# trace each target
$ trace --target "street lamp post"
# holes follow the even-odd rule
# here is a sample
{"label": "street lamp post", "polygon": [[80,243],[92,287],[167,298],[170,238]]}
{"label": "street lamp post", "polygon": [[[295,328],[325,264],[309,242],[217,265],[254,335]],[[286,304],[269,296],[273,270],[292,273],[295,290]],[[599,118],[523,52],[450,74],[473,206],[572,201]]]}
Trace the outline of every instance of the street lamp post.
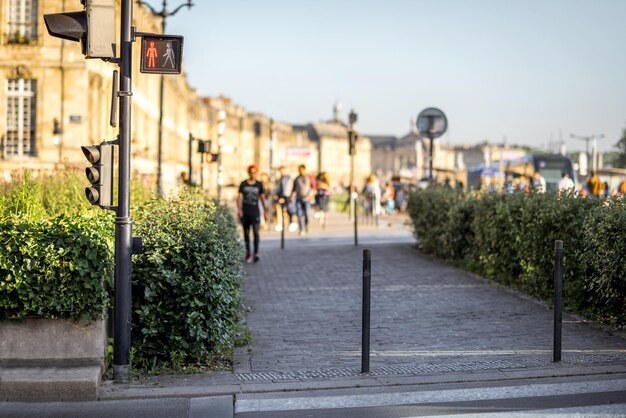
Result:
{"label": "street lamp post", "polygon": [[[275,137],[274,120],[270,118],[270,122],[269,151],[269,175],[270,187],[274,187],[274,157]],[[270,200],[267,205],[268,209],[268,227],[271,231],[273,214],[272,212],[274,206],[271,200],[272,197],[270,192]]]}
{"label": "street lamp post", "polygon": [[[163,129],[164,79],[164,75],[160,74],[159,101],[159,118],[158,141],[157,174],[157,194],[161,196],[163,195],[162,181],[162,153]],[[180,5],[172,11],[167,10],[167,0],[162,0],[162,7],[161,11],[157,11],[148,3],[142,0],[137,0],[137,4],[146,6],[155,15],[161,17],[162,29],[162,33],[165,33],[166,23],[166,18],[174,15],[184,7],[190,8],[194,5],[192,0],[187,0],[187,2]]]}
{"label": "street lamp post", "polygon": [[224,139],[225,127],[226,123],[226,111],[220,110],[218,114],[218,142],[217,153],[219,156],[218,160],[217,177],[217,199],[220,200],[221,198],[221,191],[223,184],[223,158],[221,150],[225,144]]}
{"label": "street lamp post", "polygon": [[54,123],[53,134],[53,144],[57,147],[58,151],[58,164],[62,164],[62,155],[63,137],[62,139],[63,132],[62,128],[60,126],[59,121],[55,118],[53,122]]}
{"label": "street lamp post", "polygon": [[353,213],[354,233],[354,245],[358,246],[358,227],[357,204],[356,197],[353,191],[354,187],[354,156],[356,152],[356,145],[357,135],[354,129],[354,124],[357,122],[358,116],[352,109],[349,114],[349,128],[348,133],[350,161],[350,179],[349,194],[350,208]]}
{"label": "street lamp post", "polygon": [[589,142],[591,139],[592,145],[591,172],[595,172],[597,169],[597,139],[601,139],[605,136],[604,134],[585,136],[570,134],[570,138],[584,140],[586,144],[586,149],[585,153],[586,153],[588,163],[590,159],[589,156]]}

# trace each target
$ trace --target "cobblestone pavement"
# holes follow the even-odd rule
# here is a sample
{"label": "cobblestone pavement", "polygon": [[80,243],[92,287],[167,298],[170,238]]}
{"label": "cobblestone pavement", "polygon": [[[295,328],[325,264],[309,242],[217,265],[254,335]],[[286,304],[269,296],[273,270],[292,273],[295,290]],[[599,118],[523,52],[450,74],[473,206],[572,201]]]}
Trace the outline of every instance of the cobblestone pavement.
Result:
{"label": "cobblestone pavement", "polygon": [[[342,377],[358,373],[360,366],[362,276],[362,253],[364,248],[372,249],[371,366],[373,373],[406,374],[441,371],[502,369],[548,365],[552,357],[553,311],[544,305],[503,287],[448,266],[416,250],[410,234],[397,225],[386,226],[380,228],[366,227],[361,231],[361,246],[350,245],[349,227],[340,232],[316,232],[300,239],[290,237],[285,250],[281,250],[276,233],[266,234],[261,246],[262,262],[247,265],[248,278],[245,284],[245,303],[250,309],[246,319],[254,339],[246,357],[238,359],[235,370],[241,380],[289,380]],[[563,359],[565,364],[591,364],[609,361],[626,361],[626,340],[596,325],[565,314],[563,326]]]}

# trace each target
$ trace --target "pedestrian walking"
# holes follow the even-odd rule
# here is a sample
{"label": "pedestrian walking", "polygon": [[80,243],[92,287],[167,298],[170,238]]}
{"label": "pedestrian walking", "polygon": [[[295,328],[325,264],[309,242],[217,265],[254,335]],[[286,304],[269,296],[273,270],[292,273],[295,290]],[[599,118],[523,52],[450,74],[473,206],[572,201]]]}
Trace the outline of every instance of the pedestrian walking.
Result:
{"label": "pedestrian walking", "polygon": [[587,186],[590,195],[596,198],[599,198],[602,191],[602,183],[599,177],[596,172],[592,172],[591,176],[588,182],[587,181]]}
{"label": "pedestrian walking", "polygon": [[277,222],[276,231],[282,231],[283,223],[282,217],[287,216],[289,228],[294,230],[298,227],[293,221],[293,217],[294,213],[291,209],[289,204],[290,198],[289,193],[292,188],[292,180],[290,175],[286,174],[284,165],[278,168],[279,176],[274,195],[274,200],[277,214],[279,215]]}
{"label": "pedestrian walking", "polygon": [[381,189],[377,179],[374,174],[370,174],[365,185],[362,190],[362,193],[365,199],[364,205],[366,217],[371,221],[380,214],[381,208]]}
{"label": "pedestrian walking", "polygon": [[313,195],[312,190],[312,186],[310,178],[307,174],[305,165],[300,165],[298,168],[299,175],[294,179],[293,188],[291,195],[293,199],[295,199],[296,210],[298,221],[299,234],[304,235],[308,232],[308,228],[310,212],[310,205]]}
{"label": "pedestrian walking", "polygon": [[564,193],[569,193],[573,191],[575,186],[573,181],[566,172],[562,172],[562,179],[559,181],[558,186],[558,190],[559,194]]}
{"label": "pedestrian walking", "polygon": [[317,216],[320,224],[325,225],[327,208],[331,192],[331,188],[327,173],[325,172],[320,172],[317,177],[317,188],[315,196],[316,205],[318,209]]}
{"label": "pedestrian walking", "polygon": [[533,175],[533,189],[535,193],[545,193],[547,188],[545,179],[541,174],[540,172],[536,171]]}
{"label": "pedestrian walking", "polygon": [[[264,191],[263,184],[255,178],[259,169],[254,165],[250,165],[247,170],[248,172],[248,179],[242,181],[239,187],[238,202],[238,214],[242,225],[246,250],[245,262],[250,263],[259,261],[259,230],[261,218],[259,203],[262,205],[267,222],[267,206],[263,197]],[[250,243],[250,232],[252,229],[254,242],[253,253],[251,252]]]}

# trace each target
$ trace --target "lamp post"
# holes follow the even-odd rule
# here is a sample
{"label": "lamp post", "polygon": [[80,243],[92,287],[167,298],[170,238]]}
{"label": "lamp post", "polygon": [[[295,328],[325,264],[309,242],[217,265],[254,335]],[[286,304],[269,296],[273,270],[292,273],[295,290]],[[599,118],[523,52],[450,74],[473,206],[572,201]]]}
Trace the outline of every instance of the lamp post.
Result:
{"label": "lamp post", "polygon": [[354,186],[354,156],[356,152],[356,147],[357,135],[354,129],[354,124],[357,122],[358,116],[352,109],[349,114],[349,128],[348,133],[350,161],[350,183],[349,190],[350,210],[353,214],[354,232],[354,243],[356,247],[358,244],[358,230],[357,203],[355,193],[353,192]]}
{"label": "lamp post", "polygon": [[218,114],[218,143],[217,152],[219,156],[218,160],[217,177],[217,199],[220,200],[221,198],[221,191],[223,184],[223,159],[221,150],[225,143],[224,136],[226,124],[226,111],[220,110]]}
{"label": "lamp post", "polygon": [[[274,187],[274,157],[275,137],[274,120],[270,118],[270,122],[269,149],[269,177],[270,187]],[[270,193],[270,200],[267,204],[268,210],[268,229],[271,230],[272,224],[273,215],[272,211],[274,206],[271,200],[272,198],[272,193]]]}
{"label": "lamp post", "polygon": [[53,144],[57,147],[58,151],[58,163],[61,164],[62,162],[62,153],[63,139],[62,134],[63,136],[63,131],[61,127],[60,126],[59,121],[55,118],[53,121],[54,125],[53,132]]}
{"label": "lamp post", "polygon": [[[157,174],[157,182],[156,186],[158,195],[163,195],[162,182],[162,162],[163,118],[164,74],[160,74],[159,101],[159,118],[158,141]],[[192,0],[187,0],[187,2],[180,5],[172,11],[167,11],[167,0],[162,0],[162,8],[160,11],[156,11],[150,4],[142,0],[137,0],[137,4],[146,6],[155,15],[161,17],[162,29],[162,33],[165,33],[166,23],[166,18],[174,15],[184,7],[190,8],[194,5]]]}
{"label": "lamp post", "polygon": [[585,153],[586,153],[587,161],[589,161],[589,141],[592,140],[592,150],[591,167],[591,171],[594,172],[597,170],[597,139],[601,139],[605,136],[604,134],[585,136],[570,134],[570,138],[584,140],[586,144]]}

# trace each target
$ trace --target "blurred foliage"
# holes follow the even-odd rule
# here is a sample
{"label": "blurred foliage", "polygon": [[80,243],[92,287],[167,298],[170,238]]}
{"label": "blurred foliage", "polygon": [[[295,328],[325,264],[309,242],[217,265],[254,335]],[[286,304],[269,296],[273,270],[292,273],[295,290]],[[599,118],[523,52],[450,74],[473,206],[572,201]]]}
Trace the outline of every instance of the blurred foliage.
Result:
{"label": "blurred foliage", "polygon": [[547,300],[552,298],[554,274],[554,241],[564,241],[564,302],[570,308],[609,323],[626,325],[626,264],[623,259],[626,252],[626,214],[624,201],[583,199],[573,195],[523,194],[468,193],[443,187],[414,191],[410,197],[408,210],[419,246],[425,251],[446,259],[499,282],[516,287],[534,296]]}

